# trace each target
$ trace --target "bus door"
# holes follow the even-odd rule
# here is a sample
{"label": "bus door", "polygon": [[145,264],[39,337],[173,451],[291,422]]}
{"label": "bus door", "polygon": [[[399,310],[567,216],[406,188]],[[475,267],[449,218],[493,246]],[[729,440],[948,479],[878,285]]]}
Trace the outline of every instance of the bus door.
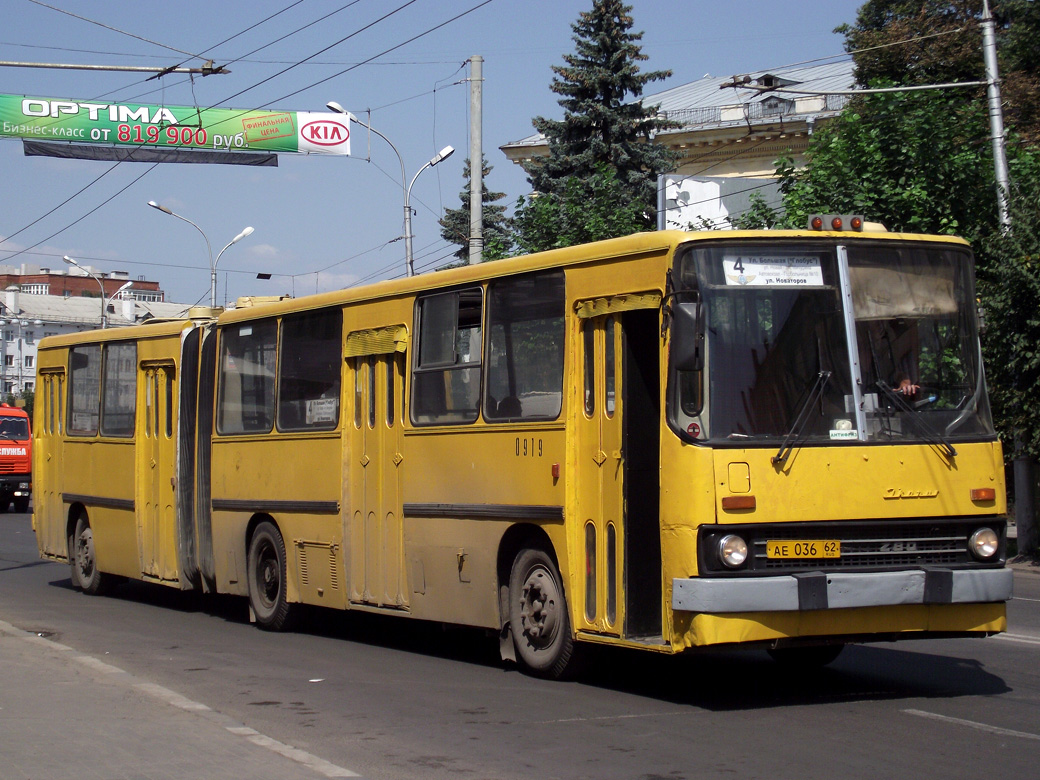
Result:
{"label": "bus door", "polygon": [[35,414],[33,431],[34,445],[32,470],[34,483],[33,496],[37,533],[43,530],[46,535],[41,541],[43,553],[60,556],[66,555],[65,524],[63,520],[63,511],[61,475],[63,430],[64,394],[67,386],[65,369],[41,370],[35,398],[42,413]]}
{"label": "bus door", "polygon": [[592,302],[579,306],[582,380],[577,384],[577,502],[581,524],[579,545],[584,563],[579,593],[578,628],[604,634],[637,637],[661,636],[661,565],[659,519],[659,353],[658,296],[651,295]]}
{"label": "bus door", "polygon": [[622,541],[624,530],[624,471],[621,426],[623,412],[619,344],[622,336],[616,314],[581,319],[581,361],[583,380],[578,385],[577,414],[578,463],[577,494],[581,525],[579,550],[583,550],[584,574],[577,603],[582,606],[577,624],[580,628],[619,636],[623,617],[619,611],[622,588]]}
{"label": "bus door", "polygon": [[178,577],[174,502],[176,465],[175,428],[174,418],[176,391],[175,364],[171,361],[141,361],[139,383],[143,389],[144,399],[141,416],[137,452],[137,516],[139,549],[142,574],[166,580],[174,580]]}
{"label": "bus door", "polygon": [[408,609],[404,571],[401,464],[403,457],[402,413],[404,352],[391,351],[383,354],[370,354],[351,358],[354,394],[353,415],[347,438],[349,497],[350,600],[355,603],[391,608]]}

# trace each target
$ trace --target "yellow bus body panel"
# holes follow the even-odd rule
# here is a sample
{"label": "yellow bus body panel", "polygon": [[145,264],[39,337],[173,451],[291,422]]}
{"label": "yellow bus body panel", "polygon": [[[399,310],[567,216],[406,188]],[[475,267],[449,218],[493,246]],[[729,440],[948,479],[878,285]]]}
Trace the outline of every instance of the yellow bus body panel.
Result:
{"label": "yellow bus body panel", "polygon": [[[796,448],[781,468],[770,462],[777,450],[741,450],[721,449],[715,450],[715,473],[717,477],[716,509],[719,522],[774,522],[985,515],[1001,515],[1007,512],[1001,443],[995,442],[957,444],[957,456],[947,459],[936,448],[927,445],[808,447]],[[722,498],[735,495],[754,495],[757,504],[754,510],[726,511],[722,506]],[[970,490],[989,487],[996,490],[996,499],[973,503]]]}
{"label": "yellow bus body panel", "polygon": [[[797,636],[830,636],[936,632],[984,634],[1006,630],[1005,604],[914,605],[794,612],[770,612],[725,615],[693,614],[670,610],[672,579],[697,576],[697,528],[704,523],[735,523],[905,519],[935,517],[1002,516],[1007,512],[1002,451],[1000,442],[957,443],[957,455],[948,461],[931,445],[812,447],[797,448],[781,469],[771,462],[776,450],[714,449],[683,444],[665,435],[663,447],[662,536],[665,611],[672,615],[671,642],[674,651],[700,645],[771,640]],[[734,495],[754,495],[757,506],[752,510],[725,510],[721,499]],[[996,488],[996,500],[976,502],[971,500],[971,488]]]}

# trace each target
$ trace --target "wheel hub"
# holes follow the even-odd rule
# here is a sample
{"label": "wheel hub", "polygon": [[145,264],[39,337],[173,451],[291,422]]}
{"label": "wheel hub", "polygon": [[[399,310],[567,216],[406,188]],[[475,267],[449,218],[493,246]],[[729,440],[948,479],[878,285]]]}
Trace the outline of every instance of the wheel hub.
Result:
{"label": "wheel hub", "polygon": [[524,585],[521,595],[521,615],[524,633],[533,644],[542,647],[548,646],[555,635],[557,627],[557,592],[555,584],[543,569],[531,573]]}

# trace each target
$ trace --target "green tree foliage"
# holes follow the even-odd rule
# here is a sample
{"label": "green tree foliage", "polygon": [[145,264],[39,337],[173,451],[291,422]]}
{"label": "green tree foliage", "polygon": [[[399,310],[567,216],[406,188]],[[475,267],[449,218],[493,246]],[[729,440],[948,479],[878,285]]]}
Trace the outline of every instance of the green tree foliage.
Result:
{"label": "green tree foliage", "polygon": [[997,215],[992,160],[984,105],[949,90],[874,94],[856,97],[839,117],[817,131],[806,155],[806,168],[796,171],[788,159],[778,168],[788,227],[804,227],[810,213],[860,213],[897,231],[958,234],[972,240],[995,230]]}
{"label": "green tree foliage", "polygon": [[1016,185],[1011,200],[1011,230],[1006,233],[997,233],[985,241],[981,249],[987,257],[1000,259],[979,270],[979,293],[984,305],[986,327],[983,339],[987,374],[994,414],[1004,440],[1009,442],[1017,437],[1025,452],[1035,458],[1040,456],[1040,425],[1037,420],[1040,403],[1040,246],[1040,155],[1020,162],[1021,167],[1031,166],[1031,171],[1020,170],[1018,179],[1024,183]]}
{"label": "green tree foliage", "polygon": [[[483,244],[482,259],[494,260],[509,256],[514,246],[512,220],[506,216],[506,207],[495,203],[505,197],[505,193],[490,191],[485,183],[492,168],[484,157],[482,178],[482,228]],[[458,245],[460,249],[453,255],[468,264],[470,231],[471,177],[471,160],[466,159],[463,174],[465,185],[460,194],[461,206],[456,209],[446,209],[444,215],[439,221],[442,238],[449,243]]]}
{"label": "green tree foliage", "polygon": [[[804,227],[809,214],[816,212],[857,212],[893,230],[960,235],[972,242],[978,258],[979,294],[988,325],[982,339],[995,420],[1008,442],[1015,433],[1030,455],[1040,456],[1040,315],[1036,306],[1040,296],[1040,167],[1037,74],[1040,63],[1040,15],[1034,0],[994,0],[992,6],[999,25],[998,47],[1006,109],[1012,228],[1007,234],[1000,228],[984,88],[864,95],[854,99],[839,118],[815,132],[804,169],[796,172],[788,160],[778,166],[788,227]],[[854,52],[859,84],[870,87],[983,80],[980,26],[981,0],[870,0],[861,7],[855,25],[843,27],[847,49]]]}
{"label": "green tree foliage", "polygon": [[517,246],[523,252],[533,252],[574,245],[638,232],[646,228],[646,215],[641,204],[629,198],[628,186],[621,182],[613,169],[602,164],[588,177],[569,176],[562,188],[549,193],[538,193],[518,202],[515,215]]}
{"label": "green tree foliage", "polygon": [[[910,85],[934,84],[984,80],[984,66],[978,22],[982,13],[982,0],[868,0],[858,11],[856,24],[839,26],[837,32],[844,34],[846,50],[854,53],[857,82],[866,87],[878,81]],[[1006,119],[1027,143],[1040,142],[1040,9],[1036,0],[991,0],[990,7],[997,25],[998,55]],[[962,93],[962,99],[981,100],[986,92],[982,87]]]}
{"label": "green tree foliage", "polygon": [[[670,77],[670,71],[640,72],[638,63],[647,59],[638,44],[643,34],[632,32],[631,7],[618,0],[594,0],[593,6],[572,25],[575,53],[562,56],[566,65],[555,66],[551,90],[559,95],[564,117],[559,121],[537,116],[532,123],[546,138],[549,154],[526,167],[537,196],[525,205],[529,219],[519,221],[521,229],[554,223],[573,225],[582,204],[578,198],[610,191],[616,198],[617,215],[612,216],[600,210],[607,203],[598,201],[585,228],[570,231],[567,235],[599,235],[612,224],[616,230],[647,229],[654,225],[657,175],[674,167],[671,153],[650,141],[655,131],[672,126],[657,117],[656,107],[643,105],[638,100],[647,84]],[[525,248],[546,248],[560,244],[560,237],[536,232],[517,241]],[[550,208],[561,212],[549,217]]]}
{"label": "green tree foliage", "polygon": [[[18,397],[12,393],[7,394],[4,402],[11,407],[22,406],[29,416],[31,421],[33,416],[34,402],[34,389],[24,389]],[[23,403],[21,404],[17,403],[20,399]]]}

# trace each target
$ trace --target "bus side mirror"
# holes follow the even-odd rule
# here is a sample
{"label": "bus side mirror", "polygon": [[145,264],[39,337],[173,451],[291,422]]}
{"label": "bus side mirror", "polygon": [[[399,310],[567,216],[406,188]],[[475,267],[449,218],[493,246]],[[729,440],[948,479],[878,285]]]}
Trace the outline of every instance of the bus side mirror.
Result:
{"label": "bus side mirror", "polygon": [[671,336],[671,361],[673,370],[694,372],[703,370],[704,360],[703,348],[704,338],[703,308],[698,301],[674,304],[672,311]]}

